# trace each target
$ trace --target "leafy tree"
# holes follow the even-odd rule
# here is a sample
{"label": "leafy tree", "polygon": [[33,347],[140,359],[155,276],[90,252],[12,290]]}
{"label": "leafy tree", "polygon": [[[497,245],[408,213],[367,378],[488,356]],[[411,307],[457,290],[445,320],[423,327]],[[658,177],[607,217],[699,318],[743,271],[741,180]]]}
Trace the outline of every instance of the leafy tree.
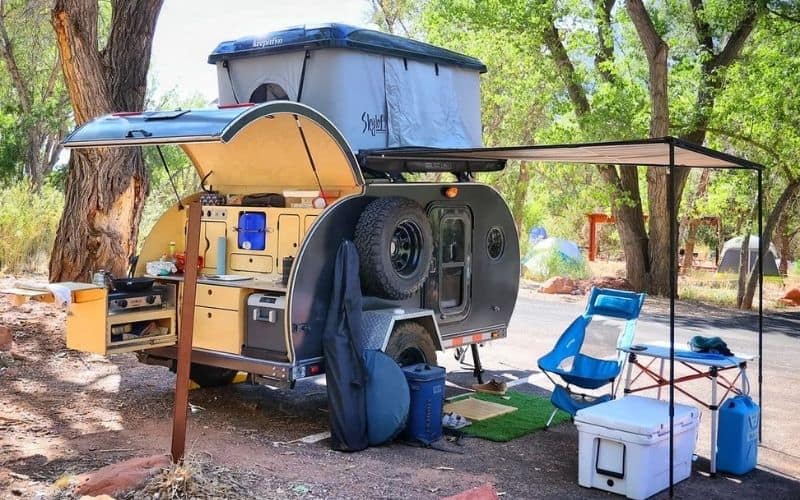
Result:
{"label": "leafy tree", "polygon": [[[630,0],[619,4],[614,0],[575,0],[531,2],[523,0],[431,0],[423,15],[425,28],[441,40],[449,39],[456,33],[482,34],[489,31],[514,41],[522,53],[539,65],[546,65],[559,83],[558,91],[546,95],[549,120],[562,124],[562,133],[551,136],[558,141],[571,142],[676,135],[696,143],[704,143],[717,97],[726,85],[725,73],[738,58],[757,21],[766,12],[763,2],[700,0],[649,2]],[[638,288],[665,295],[669,289],[669,226],[666,169],[648,168],[641,180],[639,168],[600,164],[597,171],[611,190],[612,207],[625,253],[628,279]],[[680,201],[690,169],[679,169],[676,178],[676,201]],[[521,106],[539,98],[531,95]],[[645,224],[645,208],[650,214]]]}
{"label": "leafy tree", "polygon": [[57,163],[61,151],[60,142],[69,124],[69,102],[60,71],[60,63],[54,35],[47,22],[51,0],[0,0],[0,65],[6,78],[0,75],[0,94],[3,98],[0,113],[0,174],[8,178],[18,178],[24,174],[34,189],[39,190],[45,177]]}
{"label": "leafy tree", "polygon": [[[62,69],[72,104],[76,123],[80,125],[97,116],[117,111],[139,111],[143,108],[153,35],[162,0],[112,0],[106,37],[100,35],[105,32],[103,12],[97,0],[56,0],[51,17],[62,62]],[[50,278],[54,281],[85,279],[94,270],[101,267],[119,275],[124,275],[127,257],[135,251],[143,202],[148,190],[148,177],[140,148],[106,148],[72,151],[65,189],[66,201],[50,263]]]}

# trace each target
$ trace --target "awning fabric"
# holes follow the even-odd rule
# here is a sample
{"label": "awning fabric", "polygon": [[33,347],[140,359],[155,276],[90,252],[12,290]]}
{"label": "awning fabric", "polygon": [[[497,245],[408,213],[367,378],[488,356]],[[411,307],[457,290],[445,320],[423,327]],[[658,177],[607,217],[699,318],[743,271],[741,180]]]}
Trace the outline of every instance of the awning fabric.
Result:
{"label": "awning fabric", "polygon": [[761,170],[761,165],[741,158],[698,145],[673,137],[597,143],[549,145],[536,145],[490,148],[458,149],[440,149],[412,148],[371,151],[366,154],[367,160],[433,160],[447,158],[458,160],[514,160],[557,163],[633,165],[644,166],[661,166],[666,167],[670,165],[670,147],[674,147],[674,166],[679,167]]}

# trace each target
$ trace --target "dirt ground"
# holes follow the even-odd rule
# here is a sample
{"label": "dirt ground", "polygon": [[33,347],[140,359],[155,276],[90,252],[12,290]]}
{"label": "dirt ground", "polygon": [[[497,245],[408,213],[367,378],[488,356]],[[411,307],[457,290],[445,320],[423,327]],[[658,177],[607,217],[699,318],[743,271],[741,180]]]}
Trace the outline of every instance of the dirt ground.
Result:
{"label": "dirt ground", "polygon": [[[311,380],[301,383],[292,391],[240,384],[224,388],[193,390],[190,395],[192,410],[189,425],[190,455],[238,485],[231,498],[438,498],[489,482],[506,498],[610,498],[614,495],[577,486],[577,431],[569,422],[504,444],[466,438],[460,446],[450,443],[447,452],[396,443],[350,454],[331,451],[326,440],[309,445],[291,441],[327,430],[326,389],[319,381]],[[13,364],[0,370],[0,498],[56,498],[60,494],[52,485],[61,476],[79,473],[128,458],[166,452],[169,448],[174,377],[166,368],[141,365],[131,353],[104,357],[65,350],[63,335],[65,313],[48,304],[30,303],[15,309],[6,298],[0,297],[0,323],[11,328],[16,345]],[[706,478],[707,463],[701,457],[691,478],[679,486],[678,498],[800,498],[800,477],[795,471],[761,468],[741,478]],[[455,384],[468,384],[471,376],[464,370],[453,372],[448,379]],[[0,278],[0,288],[13,280]]]}

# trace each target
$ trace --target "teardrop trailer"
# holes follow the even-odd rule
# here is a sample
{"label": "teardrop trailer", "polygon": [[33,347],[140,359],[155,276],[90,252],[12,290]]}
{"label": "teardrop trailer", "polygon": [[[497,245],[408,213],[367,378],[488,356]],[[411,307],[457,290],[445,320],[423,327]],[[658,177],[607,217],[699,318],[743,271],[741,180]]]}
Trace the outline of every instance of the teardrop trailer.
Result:
{"label": "teardrop trailer", "polygon": [[[218,196],[202,208],[200,252],[203,277],[198,281],[193,330],[192,378],[202,386],[229,383],[238,371],[250,373],[263,383],[279,384],[325,373],[321,335],[331,294],[333,261],[340,242],[350,238],[358,248],[364,304],[363,347],[382,349],[400,363],[435,362],[437,350],[473,345],[478,377],[477,344],[505,337],[518,292],[520,261],[517,231],[507,204],[493,188],[473,180],[474,172],[503,170],[505,159],[407,159],[387,154],[426,148],[480,147],[479,75],[486,69],[478,60],[399,37],[337,25],[291,29],[261,38],[222,43],[208,60],[218,66],[221,104],[215,109],[121,113],[100,117],[80,127],[63,142],[69,148],[178,144]],[[158,277],[154,289],[134,297],[76,285],[67,322],[67,347],[103,354],[135,351],[144,363],[174,365],[184,277],[175,274]],[[144,275],[147,262],[158,261],[174,241],[176,252],[186,251],[186,213],[179,203],[162,214],[142,246],[135,275]],[[416,174],[446,175],[450,182],[415,181]],[[261,103],[237,103],[241,95],[251,101],[284,98]],[[221,266],[229,275],[217,276]]]}

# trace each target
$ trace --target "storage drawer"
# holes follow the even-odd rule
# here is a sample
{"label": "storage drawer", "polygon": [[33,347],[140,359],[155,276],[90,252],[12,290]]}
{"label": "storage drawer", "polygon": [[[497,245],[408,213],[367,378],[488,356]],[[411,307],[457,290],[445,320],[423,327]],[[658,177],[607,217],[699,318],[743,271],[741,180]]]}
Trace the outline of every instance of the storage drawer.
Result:
{"label": "storage drawer", "polygon": [[195,310],[193,341],[193,347],[236,354],[240,354],[243,341],[243,332],[241,316],[244,312],[217,309],[197,306]]}
{"label": "storage drawer", "polygon": [[209,307],[221,309],[225,309],[238,311],[241,308],[246,290],[238,287],[229,287],[216,285],[198,284],[196,292],[196,298],[195,302],[197,306]]}
{"label": "storage drawer", "polygon": [[268,274],[273,272],[273,259],[271,256],[259,255],[235,254],[236,253],[230,255],[230,269],[237,271],[248,271]]}

